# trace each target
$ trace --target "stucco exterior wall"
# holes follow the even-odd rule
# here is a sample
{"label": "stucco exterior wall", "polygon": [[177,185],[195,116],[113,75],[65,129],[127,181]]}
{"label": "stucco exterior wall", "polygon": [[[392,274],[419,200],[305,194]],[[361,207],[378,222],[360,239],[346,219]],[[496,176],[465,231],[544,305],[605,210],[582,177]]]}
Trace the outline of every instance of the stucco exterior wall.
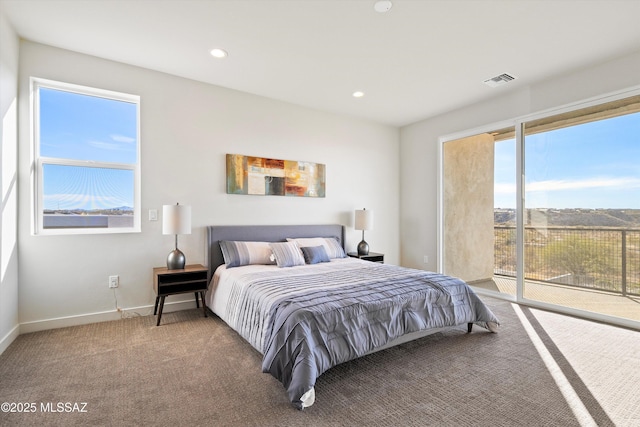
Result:
{"label": "stucco exterior wall", "polygon": [[444,175],[443,180],[444,195],[443,199],[444,225],[444,273],[459,277],[468,282],[489,279],[493,276],[494,256],[494,205],[493,195],[494,189],[494,138],[488,134],[481,134],[476,136],[445,142],[443,150]]}

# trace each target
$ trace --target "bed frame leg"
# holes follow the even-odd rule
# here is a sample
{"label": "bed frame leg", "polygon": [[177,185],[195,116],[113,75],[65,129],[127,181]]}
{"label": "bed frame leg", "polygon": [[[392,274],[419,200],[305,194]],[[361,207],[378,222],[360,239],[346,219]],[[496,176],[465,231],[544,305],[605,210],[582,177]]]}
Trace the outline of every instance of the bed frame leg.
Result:
{"label": "bed frame leg", "polygon": [[467,332],[470,333],[472,332],[473,323],[468,323],[468,328]]}

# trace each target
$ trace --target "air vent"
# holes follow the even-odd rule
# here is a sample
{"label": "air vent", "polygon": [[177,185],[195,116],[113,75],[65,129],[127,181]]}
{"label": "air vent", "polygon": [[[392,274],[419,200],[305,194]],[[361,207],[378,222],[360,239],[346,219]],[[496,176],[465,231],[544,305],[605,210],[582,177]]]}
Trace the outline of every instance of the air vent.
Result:
{"label": "air vent", "polygon": [[496,87],[509,82],[515,79],[516,77],[510,75],[505,73],[502,74],[497,76],[486,80],[485,79],[484,83],[491,87]]}

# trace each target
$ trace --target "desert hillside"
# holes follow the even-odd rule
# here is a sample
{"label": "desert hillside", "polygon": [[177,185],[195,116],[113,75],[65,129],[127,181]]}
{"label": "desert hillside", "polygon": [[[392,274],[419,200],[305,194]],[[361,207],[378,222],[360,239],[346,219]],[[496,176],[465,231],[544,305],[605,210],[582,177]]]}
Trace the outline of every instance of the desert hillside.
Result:
{"label": "desert hillside", "polygon": [[[527,224],[545,221],[548,226],[562,226],[571,227],[575,226],[594,227],[640,228],[640,209],[527,209],[525,220]],[[494,209],[494,221],[496,225],[515,225],[515,209]]]}

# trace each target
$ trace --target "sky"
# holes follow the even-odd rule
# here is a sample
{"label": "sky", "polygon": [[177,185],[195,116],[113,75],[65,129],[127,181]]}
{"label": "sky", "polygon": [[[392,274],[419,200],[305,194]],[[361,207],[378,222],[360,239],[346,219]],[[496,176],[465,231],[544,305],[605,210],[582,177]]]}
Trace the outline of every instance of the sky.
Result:
{"label": "sky", "polygon": [[[137,163],[137,105],[133,103],[44,88],[40,88],[40,156],[87,161],[133,164]],[[129,170],[75,166],[45,165],[43,173],[44,177],[43,193],[44,209],[105,209],[125,206],[134,207],[134,173]]]}
{"label": "sky", "polygon": [[[593,208],[640,209],[640,112],[528,136],[525,140],[525,208]],[[40,88],[40,156],[66,159],[133,164],[137,163],[137,104],[45,88]],[[126,170],[72,166],[46,165],[44,169],[44,209],[104,209],[134,205],[134,173]],[[515,139],[495,143],[495,166],[494,207],[499,208],[516,208],[515,177]]]}
{"label": "sky", "polygon": [[[583,208],[640,209],[640,112],[617,117],[532,135],[525,137],[525,208]],[[494,208],[516,208],[515,180],[516,170],[515,139],[495,143],[495,163]]]}

